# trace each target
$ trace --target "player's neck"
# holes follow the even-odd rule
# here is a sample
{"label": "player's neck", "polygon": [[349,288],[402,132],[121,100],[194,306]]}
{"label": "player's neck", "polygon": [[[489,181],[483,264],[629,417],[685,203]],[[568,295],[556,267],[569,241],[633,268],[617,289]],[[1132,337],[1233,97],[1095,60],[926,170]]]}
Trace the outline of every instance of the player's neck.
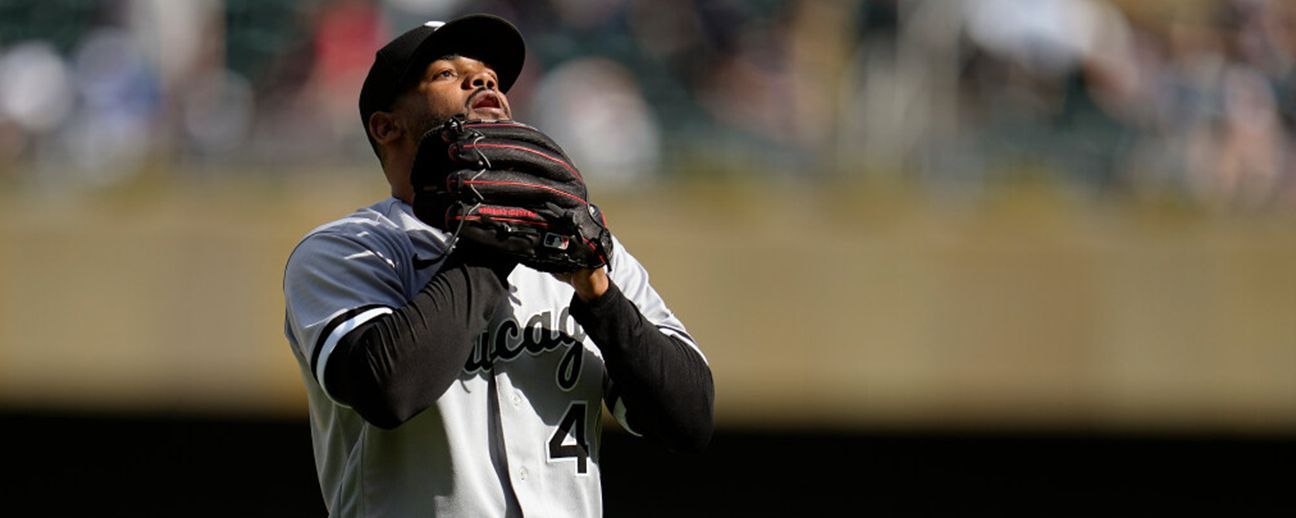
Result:
{"label": "player's neck", "polygon": [[407,203],[412,203],[413,194],[413,190],[410,184],[410,169],[412,166],[412,161],[407,162],[395,160],[384,164],[384,173],[391,188],[391,192],[392,196]]}

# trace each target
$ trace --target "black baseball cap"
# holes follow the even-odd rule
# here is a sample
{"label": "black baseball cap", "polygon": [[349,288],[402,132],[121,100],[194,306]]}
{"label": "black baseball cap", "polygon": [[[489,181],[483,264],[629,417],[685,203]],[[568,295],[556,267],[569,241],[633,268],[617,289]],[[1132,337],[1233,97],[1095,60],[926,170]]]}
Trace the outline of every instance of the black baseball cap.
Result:
{"label": "black baseball cap", "polygon": [[471,14],[445,22],[430,21],[399,36],[377,51],[360,93],[359,105],[362,122],[367,131],[369,117],[375,112],[388,110],[399,94],[421,77],[426,65],[443,56],[454,54],[476,59],[489,65],[498,75],[500,92],[507,92],[517,79],[525,59],[525,44],[521,34],[513,24],[497,16],[486,14]]}

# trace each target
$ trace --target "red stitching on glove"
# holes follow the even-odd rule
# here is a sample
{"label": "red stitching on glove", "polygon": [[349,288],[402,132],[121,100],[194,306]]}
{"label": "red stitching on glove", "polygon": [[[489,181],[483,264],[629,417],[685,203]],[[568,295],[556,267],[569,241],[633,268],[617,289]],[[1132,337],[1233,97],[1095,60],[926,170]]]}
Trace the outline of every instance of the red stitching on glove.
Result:
{"label": "red stitching on glove", "polygon": [[[546,223],[541,221],[528,220],[511,218],[489,217],[491,221],[498,221],[511,223],[515,223],[544,228],[548,228],[550,226]],[[455,216],[454,220],[475,221],[483,220],[481,216]]]}
{"label": "red stitching on glove", "polygon": [[599,250],[596,244],[582,236],[581,238],[585,245],[589,247],[604,264],[609,263],[604,254],[599,253]]}
{"label": "red stitching on glove", "polygon": [[540,215],[532,211],[523,208],[505,207],[496,207],[484,206],[477,210],[478,213],[492,216],[508,216],[527,217],[539,220],[544,220]]}
{"label": "red stitching on glove", "polygon": [[565,161],[535,150],[521,146],[504,144],[493,144],[484,143],[480,144],[466,144],[461,147],[464,149],[474,149],[479,147],[508,149],[512,149],[526,152],[538,155],[544,158],[557,163],[561,165],[583,182],[583,178],[577,170],[571,165]]}
{"label": "red stitching on glove", "polygon": [[470,185],[492,185],[517,186],[535,188],[550,191],[579,201],[584,204],[588,205],[588,201],[583,199],[578,196],[547,186],[522,182],[489,181],[483,180],[468,180],[466,183]]}

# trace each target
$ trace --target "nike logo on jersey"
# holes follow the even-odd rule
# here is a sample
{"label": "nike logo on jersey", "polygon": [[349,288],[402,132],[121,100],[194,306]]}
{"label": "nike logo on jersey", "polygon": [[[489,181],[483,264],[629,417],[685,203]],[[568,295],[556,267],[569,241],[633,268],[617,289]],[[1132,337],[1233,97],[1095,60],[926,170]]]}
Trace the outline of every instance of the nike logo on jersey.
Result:
{"label": "nike logo on jersey", "polygon": [[416,270],[423,270],[441,262],[441,257],[437,257],[432,259],[424,259],[415,255],[412,260],[413,266]]}

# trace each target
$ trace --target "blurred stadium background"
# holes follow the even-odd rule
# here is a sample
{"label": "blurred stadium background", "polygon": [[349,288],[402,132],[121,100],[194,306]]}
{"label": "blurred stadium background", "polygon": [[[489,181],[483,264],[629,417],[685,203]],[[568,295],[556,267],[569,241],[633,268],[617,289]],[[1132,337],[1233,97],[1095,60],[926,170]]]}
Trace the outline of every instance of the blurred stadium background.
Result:
{"label": "blurred stadium background", "polygon": [[707,455],[669,455],[608,428],[603,457],[608,516],[882,514],[1110,514],[1130,500],[1161,510],[1217,509],[1265,515],[1296,511],[1296,210],[1296,3],[1277,0],[190,0],[0,0],[0,435],[9,451],[3,493],[45,516],[87,507],[109,515],[323,515],[311,459],[303,388],[282,331],[281,267],[296,240],[314,226],[385,196],[384,184],[357,120],[356,95],[375,48],[409,26],[476,10],[514,19],[529,40],[528,64],[510,97],[517,117],[552,133],[575,156],[617,234],[654,274],[654,283],[707,350],[717,381],[718,434]]}

